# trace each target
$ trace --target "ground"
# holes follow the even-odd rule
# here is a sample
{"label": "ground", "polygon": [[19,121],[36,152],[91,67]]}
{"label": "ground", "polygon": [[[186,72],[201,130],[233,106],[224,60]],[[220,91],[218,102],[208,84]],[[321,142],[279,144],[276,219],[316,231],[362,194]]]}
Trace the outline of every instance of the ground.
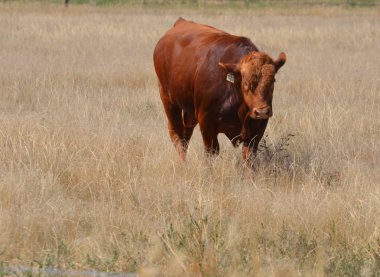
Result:
{"label": "ground", "polygon": [[[69,6],[2,2],[0,8],[0,273],[6,267],[20,265],[131,272],[139,272],[145,276],[379,276],[380,272],[380,120],[380,65],[378,58],[380,47],[380,12],[378,6],[370,8],[334,7],[311,7],[291,9],[249,8],[191,10],[141,7],[76,5]],[[216,27],[231,33],[249,37],[259,48],[275,58],[283,50],[289,59],[276,78],[273,112],[259,156],[256,160],[253,179],[244,178],[240,149],[236,149],[221,135],[221,155],[210,161],[205,158],[198,127],[190,144],[188,160],[184,165],[180,162],[167,132],[167,121],[160,102],[152,58],[155,43],[179,16]]]}

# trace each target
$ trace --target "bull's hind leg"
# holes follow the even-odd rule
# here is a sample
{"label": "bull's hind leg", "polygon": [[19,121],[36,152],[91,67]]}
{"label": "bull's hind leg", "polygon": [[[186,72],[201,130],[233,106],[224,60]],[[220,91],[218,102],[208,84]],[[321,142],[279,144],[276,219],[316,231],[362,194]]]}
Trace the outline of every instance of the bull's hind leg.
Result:
{"label": "bull's hind leg", "polygon": [[168,128],[169,134],[173,143],[179,154],[181,160],[184,161],[186,156],[186,149],[187,147],[184,141],[183,137],[184,127],[182,123],[181,109],[178,107],[169,103],[168,104],[164,104],[166,115],[167,113],[168,123]]}
{"label": "bull's hind leg", "polygon": [[[190,139],[192,132],[193,131],[189,132],[185,127],[183,123],[182,113],[182,109],[176,105],[172,104],[169,98],[162,90],[160,87],[160,94],[161,98],[168,120],[168,128],[169,134],[174,145],[179,154],[181,161],[185,161],[188,142],[186,138]],[[186,136],[185,138],[184,133]]]}
{"label": "bull's hind leg", "polygon": [[197,122],[195,116],[194,111],[186,111],[182,110],[182,120],[184,128],[183,133],[183,145],[186,153],[189,143],[189,142],[192,136],[193,132],[194,129],[197,124]]}

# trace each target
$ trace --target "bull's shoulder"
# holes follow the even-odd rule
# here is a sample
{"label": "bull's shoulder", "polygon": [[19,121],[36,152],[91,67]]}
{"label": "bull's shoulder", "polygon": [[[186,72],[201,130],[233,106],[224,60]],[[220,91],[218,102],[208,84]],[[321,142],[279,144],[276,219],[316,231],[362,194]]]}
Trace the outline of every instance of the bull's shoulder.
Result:
{"label": "bull's shoulder", "polygon": [[249,38],[243,36],[239,36],[235,41],[235,43],[239,46],[243,47],[244,48],[250,48],[250,51],[258,51],[258,49],[257,48]]}

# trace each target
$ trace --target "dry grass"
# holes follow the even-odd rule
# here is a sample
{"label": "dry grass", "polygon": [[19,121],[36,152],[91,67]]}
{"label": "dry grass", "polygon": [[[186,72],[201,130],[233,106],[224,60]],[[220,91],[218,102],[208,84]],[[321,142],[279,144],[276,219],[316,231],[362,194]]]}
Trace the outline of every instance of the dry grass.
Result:
{"label": "dry grass", "polygon": [[[359,11],[337,9],[333,12],[321,9],[279,15],[271,10],[211,12],[134,10],[121,8],[69,7],[0,3],[0,254],[0,266],[8,264],[33,264],[38,267],[94,268],[106,271],[138,271],[144,276],[359,276],[379,276],[380,272],[380,106],[380,64],[377,60],[380,49],[380,29],[379,10]],[[250,181],[242,177],[240,153],[221,134],[222,154],[210,163],[204,160],[202,144],[198,128],[190,146],[189,161],[184,165],[180,164],[166,130],[166,119],[160,102],[152,61],[154,44],[179,15],[252,38],[259,48],[275,56],[281,51],[287,52],[288,61],[277,78],[274,102],[274,115],[269,124],[265,147],[256,163],[255,178]]]}

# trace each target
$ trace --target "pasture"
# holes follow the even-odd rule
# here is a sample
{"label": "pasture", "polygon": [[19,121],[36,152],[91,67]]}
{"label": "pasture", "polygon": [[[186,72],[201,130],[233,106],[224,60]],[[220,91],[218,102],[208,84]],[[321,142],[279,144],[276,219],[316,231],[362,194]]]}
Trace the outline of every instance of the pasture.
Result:
{"label": "pasture", "polygon": [[[161,9],[120,6],[69,6],[2,2],[0,8],[0,275],[7,265],[137,272],[144,276],[380,276],[380,62],[380,11],[378,6],[370,8],[318,7],[290,9]],[[221,154],[210,162],[204,157],[202,140],[197,126],[190,144],[187,163],[181,164],[167,132],[167,120],[160,101],[152,58],[154,45],[179,16],[251,38],[258,48],[275,57],[283,50],[288,56],[287,62],[276,77],[273,111],[259,155],[255,162],[254,179],[243,178],[241,148],[235,149],[223,135],[219,135]]]}

